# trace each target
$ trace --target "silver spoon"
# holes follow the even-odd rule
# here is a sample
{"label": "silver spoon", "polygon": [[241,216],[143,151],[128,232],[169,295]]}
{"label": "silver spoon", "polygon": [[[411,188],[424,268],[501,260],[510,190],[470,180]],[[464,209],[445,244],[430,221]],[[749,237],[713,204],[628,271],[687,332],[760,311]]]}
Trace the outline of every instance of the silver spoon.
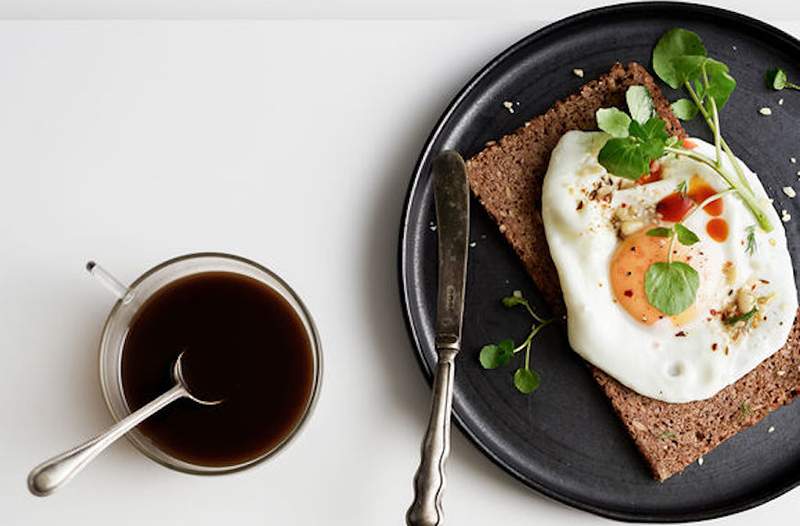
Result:
{"label": "silver spoon", "polygon": [[188,398],[202,405],[218,405],[222,400],[211,401],[203,400],[191,394],[182,373],[182,359],[185,351],[182,351],[173,365],[172,374],[175,384],[171,389],[152,401],[118,422],[103,433],[78,446],[52,458],[35,467],[28,476],[28,485],[30,492],[37,496],[47,496],[69,481],[100,453],[115,441],[146,419],[174,401],[181,398]]}

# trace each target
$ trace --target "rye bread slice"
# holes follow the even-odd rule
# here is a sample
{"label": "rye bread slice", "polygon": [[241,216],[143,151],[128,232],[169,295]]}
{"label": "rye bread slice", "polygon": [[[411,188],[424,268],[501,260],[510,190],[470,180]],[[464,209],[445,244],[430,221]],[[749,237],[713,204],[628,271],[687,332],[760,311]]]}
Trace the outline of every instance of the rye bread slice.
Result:
{"label": "rye bread slice", "polygon": [[[584,85],[578,93],[558,102],[544,114],[530,120],[521,128],[486,147],[466,163],[471,188],[520,258],[539,289],[556,314],[563,314],[565,310],[557,273],[549,253],[540,212],[542,182],[548,166],[550,154],[564,133],[571,130],[596,130],[595,112],[598,108],[623,105],[625,90],[632,85],[644,85],[651,92],[657,113],[666,121],[668,133],[684,138],[685,133],[656,84],[645,68],[635,62],[624,66],[616,63],[607,74]],[[797,319],[785,348],[763,362],[746,376],[708,400],[684,404],[670,404],[643,396],[622,385],[599,369],[593,367],[593,374],[648,463],[656,479],[663,480],[677,473],[734,434],[755,424],[770,412],[791,401],[800,389],[800,319]]]}

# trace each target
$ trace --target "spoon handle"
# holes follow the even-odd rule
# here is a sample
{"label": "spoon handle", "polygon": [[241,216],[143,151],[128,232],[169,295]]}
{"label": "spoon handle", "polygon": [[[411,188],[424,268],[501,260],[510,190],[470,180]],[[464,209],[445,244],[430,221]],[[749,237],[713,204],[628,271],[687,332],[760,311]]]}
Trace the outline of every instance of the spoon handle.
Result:
{"label": "spoon handle", "polygon": [[35,467],[30,473],[28,479],[29,490],[36,496],[46,496],[51,493],[70,480],[101,452],[119,438],[150,416],[177,399],[186,396],[187,392],[182,385],[178,384],[168,391],[118,422],[103,433],[74,448],[52,458]]}

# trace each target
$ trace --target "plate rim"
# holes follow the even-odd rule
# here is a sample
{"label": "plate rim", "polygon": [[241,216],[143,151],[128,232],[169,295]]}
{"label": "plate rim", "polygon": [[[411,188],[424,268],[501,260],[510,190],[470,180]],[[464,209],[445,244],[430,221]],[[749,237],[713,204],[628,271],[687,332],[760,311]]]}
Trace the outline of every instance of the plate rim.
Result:
{"label": "plate rim", "polygon": [[[409,275],[406,262],[410,256],[407,250],[412,202],[417,193],[422,175],[422,169],[433,150],[433,146],[456,111],[481,80],[492,72],[517,51],[567,27],[597,16],[605,16],[616,13],[629,13],[657,8],[673,7],[701,14],[723,17],[731,22],[747,25],[763,32],[768,32],[800,51],[800,40],[773,25],[737,12],[708,5],[670,1],[644,1],[609,5],[580,12],[544,25],[515,42],[489,60],[458,91],[447,105],[425,141],[413,169],[410,182],[403,201],[398,242],[398,284],[405,327],[417,362],[428,385],[432,385],[433,372],[425,360],[417,327],[419,314],[412,309],[409,294]],[[497,455],[471,431],[459,413],[453,410],[452,419],[463,435],[486,457],[517,481],[541,495],[571,507],[603,517],[625,522],[667,523],[709,520],[734,514],[760,506],[800,486],[800,477],[740,504],[725,505],[706,510],[658,513],[631,513],[589,503],[553,489],[538,481],[526,477]]]}

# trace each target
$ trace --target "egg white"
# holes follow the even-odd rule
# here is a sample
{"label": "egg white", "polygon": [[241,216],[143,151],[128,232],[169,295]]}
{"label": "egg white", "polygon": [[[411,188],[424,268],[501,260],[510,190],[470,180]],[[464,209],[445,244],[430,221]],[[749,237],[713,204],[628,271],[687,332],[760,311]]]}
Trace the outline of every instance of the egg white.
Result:
{"label": "egg white", "polygon": [[[671,403],[695,401],[709,398],[750,371],[785,344],[798,309],[797,291],[783,223],[772,206],[758,177],[740,161],[748,180],[774,227],[770,234],[756,229],[758,249],[752,256],[747,254],[743,244],[747,227],[756,221],[736,195],[726,195],[723,216],[729,227],[729,238],[722,243],[711,240],[705,231],[708,214],[697,212],[685,224],[699,235],[705,258],[697,300],[699,316],[678,328],[668,317],[648,326],[636,320],[615,301],[610,282],[609,265],[620,240],[611,222],[614,208],[625,201],[630,205],[652,205],[674,191],[677,183],[698,174],[719,191],[727,188],[717,174],[704,165],[685,158],[663,158],[664,180],[614,191],[609,206],[589,200],[577,211],[577,203],[607,172],[597,161],[597,154],[608,138],[606,133],[573,131],[565,134],[553,152],[544,182],[542,198],[542,216],[549,248],[558,273],[568,314],[567,324],[570,344],[582,357],[640,394]],[[736,290],[752,279],[769,280],[759,291],[777,294],[763,309],[767,320],[734,343],[718,315],[709,321],[705,313],[726,303],[731,289]],[[736,269],[735,284],[727,284],[721,268],[725,261],[732,261]],[[698,146],[695,151],[714,157],[714,147],[698,139],[692,139]],[[732,166],[724,159],[725,167],[733,174]],[[712,352],[714,342],[720,350]]]}

